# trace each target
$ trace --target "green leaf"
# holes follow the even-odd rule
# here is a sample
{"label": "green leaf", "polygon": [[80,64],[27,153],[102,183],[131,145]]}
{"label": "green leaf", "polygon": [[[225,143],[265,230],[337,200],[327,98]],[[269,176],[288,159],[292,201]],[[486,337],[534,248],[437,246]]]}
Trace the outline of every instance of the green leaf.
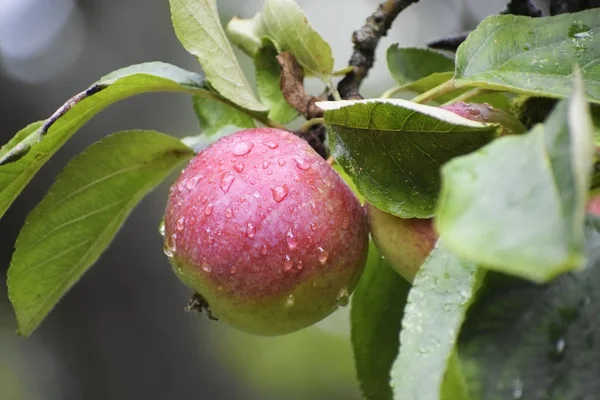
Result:
{"label": "green leaf", "polygon": [[268,115],[270,119],[283,124],[290,122],[298,116],[298,111],[286,101],[280,88],[281,68],[276,58],[278,53],[276,48],[272,45],[270,41],[266,40],[262,48],[255,53],[254,58],[254,63],[256,71],[256,80],[259,96],[262,102],[270,110]]}
{"label": "green leaf", "polygon": [[324,118],[330,133],[329,138],[332,153],[336,160],[352,178],[358,189],[368,201],[381,210],[406,218],[414,217],[427,218],[432,216],[440,187],[440,169],[443,164],[454,157],[472,152],[491,141],[497,134],[498,126],[471,121],[445,110],[398,99],[372,99],[355,101],[318,102],[318,106],[325,110]]}
{"label": "green leaf", "polygon": [[[443,385],[448,393],[451,389],[453,393],[460,389],[461,384],[444,385],[444,379],[466,313],[481,283],[484,273],[472,263],[463,261],[446,249],[441,239],[417,274],[409,293],[400,336],[401,345],[399,354],[393,366],[391,374],[396,399],[431,400],[440,399]],[[465,399],[466,394],[452,399]]]}
{"label": "green leaf", "polygon": [[334,66],[333,56],[329,45],[312,27],[307,20],[306,16],[293,0],[266,0],[262,12],[262,19],[270,38],[272,38],[282,52],[288,51],[294,55],[305,71],[318,77],[326,83],[329,83],[329,79]]}
{"label": "green leaf", "polygon": [[410,284],[394,271],[387,261],[381,256],[375,245],[371,241],[366,268],[353,294],[351,308],[351,335],[358,379],[365,399],[382,400],[392,400],[392,390],[390,386],[390,370],[398,352],[400,328]]}
{"label": "green leaf", "polygon": [[265,107],[256,99],[245,76],[242,71],[226,36],[220,21],[215,0],[170,0],[171,15],[176,35],[183,46],[187,51],[197,57],[212,87],[224,97],[244,108],[255,111],[265,111]]}
{"label": "green leaf", "polygon": [[238,130],[256,127],[254,119],[242,112],[230,106],[217,101],[199,96],[193,96],[193,107],[201,126],[204,135],[211,136],[219,134],[222,130],[228,130],[232,133]]}
{"label": "green leaf", "polygon": [[394,79],[401,85],[416,81],[429,76],[434,73],[450,72],[454,73],[454,61],[451,59],[437,52],[423,48],[400,48],[398,44],[394,44],[387,49],[387,61],[388,67]]}
{"label": "green leaf", "polygon": [[593,161],[594,149],[589,111],[579,84],[572,97],[558,104],[544,125],[538,125],[528,134],[501,138],[475,153],[452,161],[442,168],[443,184],[436,216],[436,227],[448,247],[462,257],[473,261],[484,267],[515,275],[538,282],[544,282],[559,274],[580,267],[584,261],[584,247],[583,226],[586,201]]}
{"label": "green leaf", "polygon": [[[0,166],[0,218],[33,177],[46,162],[73,134],[95,115],[110,105],[122,99],[142,93],[166,91],[215,96],[204,89],[204,84],[201,76],[169,64],[157,62],[152,62],[129,67],[114,72],[100,79],[96,84],[106,88],[74,105],[64,116],[60,118],[52,125],[42,141],[35,144],[21,159]],[[34,133],[33,124],[24,129]],[[16,134],[21,137],[26,135],[22,131]]]}
{"label": "green leaf", "polygon": [[600,380],[594,378],[600,376],[600,324],[600,234],[590,223],[587,228],[587,264],[581,271],[565,274],[545,285],[535,285],[519,279],[498,274],[488,274],[485,288],[472,308],[461,332],[459,343],[459,352],[473,399],[499,400],[510,399],[542,399],[549,400],[594,399],[600,391]]}
{"label": "green leaf", "polygon": [[242,19],[234,16],[227,25],[225,29],[228,36],[234,45],[240,48],[243,52],[252,57],[262,46],[262,37],[266,36],[266,29],[262,21],[261,13],[257,13],[252,19]]}
{"label": "green leaf", "polygon": [[20,333],[27,336],[32,333],[59,300],[101,255],[137,203],[173,171],[179,165],[193,155],[192,151],[175,138],[152,131],[127,131],[110,136],[91,146],[81,154],[75,157],[58,177],[46,196],[27,218],[18,238],[8,274],[9,296],[15,310]]}
{"label": "green leaf", "polygon": [[458,49],[456,57],[456,84],[511,91],[539,96],[561,98],[570,95],[573,75],[573,64],[581,65],[588,100],[600,103],[600,9],[592,9],[586,11],[542,18],[533,18],[510,15],[499,15],[486,18]]}

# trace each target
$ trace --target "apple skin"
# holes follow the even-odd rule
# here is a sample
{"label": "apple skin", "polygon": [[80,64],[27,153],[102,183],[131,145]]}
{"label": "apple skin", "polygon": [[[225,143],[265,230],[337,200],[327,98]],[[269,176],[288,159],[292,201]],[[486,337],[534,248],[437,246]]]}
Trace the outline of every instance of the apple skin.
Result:
{"label": "apple skin", "polygon": [[412,282],[418,271],[431,252],[438,238],[434,230],[432,219],[403,218],[384,212],[368,202],[366,206],[371,235],[375,244],[381,253],[398,273],[408,281]]}
{"label": "apple skin", "polygon": [[177,276],[204,299],[215,316],[242,331],[262,335],[278,335],[292,332],[314,324],[347,303],[365,265],[368,249],[368,230],[365,211],[351,190],[334,170],[303,140],[289,132],[268,128],[257,128],[238,132],[220,139],[199,153],[189,164],[171,188],[165,214],[165,250]]}
{"label": "apple skin", "polygon": [[486,103],[481,104],[473,103],[467,103],[458,101],[459,102],[439,107],[452,112],[467,119],[479,122],[488,123],[497,123],[501,125],[502,129],[500,135],[519,134],[526,132],[525,126],[516,118],[510,114],[494,107]]}

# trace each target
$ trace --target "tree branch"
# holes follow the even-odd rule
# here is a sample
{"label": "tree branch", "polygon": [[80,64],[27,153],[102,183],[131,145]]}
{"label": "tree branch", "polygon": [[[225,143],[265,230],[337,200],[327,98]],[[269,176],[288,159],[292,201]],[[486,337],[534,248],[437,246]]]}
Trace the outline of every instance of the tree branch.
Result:
{"label": "tree branch", "polygon": [[375,60],[375,50],[381,38],[386,35],[392,23],[399,13],[412,4],[418,2],[418,0],[387,0],[380,4],[378,10],[367,19],[366,24],[353,33],[352,40],[354,44],[354,50],[349,62],[349,65],[354,68],[339,82],[337,87],[340,94],[343,99],[361,99],[362,97],[359,92],[360,85],[367,75]]}

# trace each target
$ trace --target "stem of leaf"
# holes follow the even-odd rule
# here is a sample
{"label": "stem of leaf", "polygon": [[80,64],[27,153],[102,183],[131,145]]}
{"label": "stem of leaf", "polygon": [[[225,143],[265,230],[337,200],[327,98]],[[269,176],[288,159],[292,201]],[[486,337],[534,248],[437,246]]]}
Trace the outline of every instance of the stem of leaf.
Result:
{"label": "stem of leaf", "polygon": [[445,94],[449,93],[457,89],[454,83],[454,79],[452,79],[445,82],[440,85],[433,88],[417,96],[410,101],[417,103],[423,104]]}
{"label": "stem of leaf", "polygon": [[390,98],[394,96],[396,94],[404,90],[405,90],[408,85],[398,85],[387,90],[379,97],[382,98]]}
{"label": "stem of leaf", "polygon": [[354,67],[352,66],[347,66],[343,68],[338,70],[331,73],[332,76],[344,76],[354,70]]}
{"label": "stem of leaf", "polygon": [[324,123],[324,118],[315,118],[308,120],[303,124],[300,126],[299,131],[304,133],[307,132],[313,126]]}
{"label": "stem of leaf", "polygon": [[490,93],[493,91],[489,90],[477,88],[476,88],[466,92],[461,95],[454,98],[443,104],[443,105],[447,105],[458,102],[465,102],[474,97],[484,94]]}
{"label": "stem of leaf", "polygon": [[244,113],[266,126],[278,129],[284,130],[288,130],[285,126],[279,123],[268,118],[268,116],[264,113],[259,112],[246,109],[219,95],[219,94],[206,90],[202,90],[202,93],[195,93],[200,96],[206,97],[232,107]]}

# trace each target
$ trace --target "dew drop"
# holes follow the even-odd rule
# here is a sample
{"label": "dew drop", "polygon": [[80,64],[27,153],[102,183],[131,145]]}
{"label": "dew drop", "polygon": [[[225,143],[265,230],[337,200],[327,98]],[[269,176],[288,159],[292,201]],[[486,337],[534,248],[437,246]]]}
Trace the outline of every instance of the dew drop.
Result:
{"label": "dew drop", "polygon": [[226,193],[228,192],[232,184],[235,179],[233,172],[229,172],[225,174],[224,174],[222,178],[220,186],[223,192]]}
{"label": "dew drop", "polygon": [[344,307],[348,305],[349,301],[349,293],[347,288],[342,288],[339,292],[336,298],[336,304],[340,307]]}
{"label": "dew drop", "polygon": [[182,192],[186,186],[187,182],[187,180],[185,177],[183,180],[178,183],[177,187],[180,193],[181,192]]}
{"label": "dew drop", "polygon": [[194,225],[196,221],[196,218],[193,216],[192,215],[189,219],[188,226],[190,226],[190,227]]}
{"label": "dew drop", "polygon": [[294,263],[293,262],[293,261],[289,255],[287,255],[285,256],[284,265],[284,270],[286,271],[290,271],[292,268]]}
{"label": "dew drop", "polygon": [[290,227],[286,233],[286,239],[289,249],[291,250],[295,249],[298,245],[298,241],[296,237],[295,237],[291,228]]}
{"label": "dew drop", "polygon": [[237,270],[237,266],[235,265],[233,265],[230,269],[230,274],[232,275],[236,274]]}
{"label": "dew drop", "polygon": [[280,158],[279,160],[278,158],[278,162],[277,160],[279,166],[283,166],[287,163],[286,162],[284,159]]}
{"label": "dew drop", "polygon": [[263,169],[267,169],[269,167],[270,163],[267,161],[263,161],[262,163],[262,167]]}
{"label": "dew drop", "polygon": [[237,156],[240,156],[248,154],[252,149],[254,145],[252,143],[248,142],[240,142],[235,145],[233,150],[233,154]]}
{"label": "dew drop", "polygon": [[312,223],[310,223],[310,228],[312,231],[316,231],[317,229],[317,228],[316,224]]}
{"label": "dew drop", "polygon": [[206,261],[205,259],[202,264],[202,270],[203,270],[208,273],[210,273],[212,269],[211,268],[210,266]]}
{"label": "dew drop", "polygon": [[233,215],[233,210],[232,212],[231,208],[227,208],[225,211],[225,215],[227,218],[231,218]]}
{"label": "dew drop", "polygon": [[163,250],[166,256],[168,257],[173,257],[174,254],[176,250],[176,242],[177,236],[178,235],[174,234],[172,235],[167,237]]}
{"label": "dew drop", "polygon": [[267,171],[267,175],[272,175],[273,171],[272,170],[268,170],[270,171]]}
{"label": "dew drop", "polygon": [[201,201],[203,205],[204,204],[208,201],[208,200],[207,196],[204,196]]}
{"label": "dew drop", "polygon": [[185,225],[185,219],[183,216],[179,218],[176,224],[176,227],[178,231],[182,231],[184,229]]}
{"label": "dew drop", "polygon": [[269,142],[265,142],[264,145],[271,149],[275,149],[279,146],[278,142],[272,141],[267,141]]}
{"label": "dew drop", "polygon": [[235,164],[233,168],[239,173],[243,172],[243,171],[245,167],[244,163],[240,163],[242,162]]}
{"label": "dew drop", "polygon": [[286,184],[282,184],[284,185],[273,187],[271,189],[273,198],[276,202],[280,202],[284,200],[287,197],[288,193],[288,187]]}
{"label": "dew drop", "polygon": [[211,215],[213,208],[213,204],[211,203],[209,203],[206,207],[204,212],[206,216],[207,216]]}
{"label": "dew drop", "polygon": [[318,257],[319,261],[321,264],[325,264],[328,258],[329,254],[326,250],[321,247],[318,247],[319,254]]}
{"label": "dew drop", "polygon": [[266,255],[268,250],[268,249],[267,245],[263,245],[260,251],[261,255]]}
{"label": "dew drop", "polygon": [[481,110],[480,110],[476,108],[470,107],[466,109],[467,114],[474,116],[477,116],[481,114]]}
{"label": "dew drop", "polygon": [[160,235],[164,237],[165,235],[165,225],[164,218],[159,225],[159,228],[158,228]]}
{"label": "dew drop", "polygon": [[187,181],[186,186],[188,190],[193,190],[197,185],[201,178],[199,175],[196,175],[189,180]]}
{"label": "dew drop", "polygon": [[303,264],[302,261],[299,261],[297,265],[297,269],[300,270],[304,269],[303,268]]}
{"label": "dew drop", "polygon": [[252,223],[248,223],[247,226],[246,232],[246,236],[251,239],[255,237],[256,232],[256,228]]}
{"label": "dew drop", "polygon": [[295,160],[297,167],[302,170],[307,170],[310,168],[311,164],[304,159],[299,157],[296,157]]}
{"label": "dew drop", "polygon": [[253,197],[258,198],[262,197],[261,196],[259,192],[257,191],[256,190],[253,194]]}
{"label": "dew drop", "polygon": [[285,303],[286,305],[286,306],[290,307],[294,306],[295,302],[295,298],[294,295],[290,294],[287,298]]}

